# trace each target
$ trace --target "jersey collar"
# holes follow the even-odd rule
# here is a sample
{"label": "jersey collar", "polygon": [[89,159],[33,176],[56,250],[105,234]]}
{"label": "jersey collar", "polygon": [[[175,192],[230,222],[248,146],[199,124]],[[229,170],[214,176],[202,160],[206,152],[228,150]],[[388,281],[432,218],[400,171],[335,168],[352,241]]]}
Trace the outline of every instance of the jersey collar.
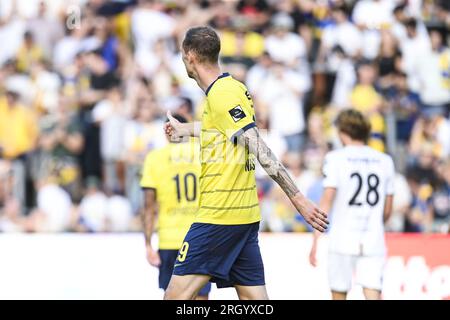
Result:
{"label": "jersey collar", "polygon": [[205,95],[208,95],[209,92],[212,87],[216,81],[220,79],[231,75],[227,72],[225,72],[218,76],[218,78],[211,83],[208,87],[205,92]]}

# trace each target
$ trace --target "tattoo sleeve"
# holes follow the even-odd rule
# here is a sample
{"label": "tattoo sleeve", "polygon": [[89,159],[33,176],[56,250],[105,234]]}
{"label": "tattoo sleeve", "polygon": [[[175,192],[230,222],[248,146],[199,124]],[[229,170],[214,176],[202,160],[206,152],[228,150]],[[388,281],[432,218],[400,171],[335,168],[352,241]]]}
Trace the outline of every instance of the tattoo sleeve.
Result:
{"label": "tattoo sleeve", "polygon": [[290,198],[300,191],[299,190],[283,165],[276,157],[261,137],[257,128],[251,128],[238,137],[238,143],[246,147],[248,147],[250,152],[255,155],[261,165],[272,179],[276,181],[289,198]]}

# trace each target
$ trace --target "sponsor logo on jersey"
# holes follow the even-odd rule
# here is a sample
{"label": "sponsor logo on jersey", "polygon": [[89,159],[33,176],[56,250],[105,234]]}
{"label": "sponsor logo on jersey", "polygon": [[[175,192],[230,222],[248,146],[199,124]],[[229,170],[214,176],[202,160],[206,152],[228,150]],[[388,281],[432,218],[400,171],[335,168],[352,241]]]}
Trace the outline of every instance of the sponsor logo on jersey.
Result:
{"label": "sponsor logo on jersey", "polygon": [[241,106],[239,105],[229,110],[229,113],[234,121],[235,122],[237,122],[246,117],[246,115],[243,110]]}

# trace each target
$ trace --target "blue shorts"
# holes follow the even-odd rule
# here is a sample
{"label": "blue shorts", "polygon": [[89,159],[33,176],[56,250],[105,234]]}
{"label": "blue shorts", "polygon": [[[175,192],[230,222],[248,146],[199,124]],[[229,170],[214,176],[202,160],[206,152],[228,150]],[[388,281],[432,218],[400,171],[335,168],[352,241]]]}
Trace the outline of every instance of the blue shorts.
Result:
{"label": "blue shorts", "polygon": [[202,274],[211,276],[211,282],[215,282],[218,288],[231,287],[235,285],[252,286],[265,285],[264,269],[259,247],[258,242],[258,238],[259,222],[255,223],[240,225],[218,225],[202,223],[193,223],[186,236],[179,255],[174,267],[174,275]]}
{"label": "blue shorts", "polygon": [[[159,250],[160,260],[161,258],[161,264],[159,268],[159,288],[166,290],[170,281],[173,271],[173,267],[175,262],[178,255],[178,250]],[[201,296],[208,296],[211,289],[211,283],[207,283],[200,291],[198,295]]]}

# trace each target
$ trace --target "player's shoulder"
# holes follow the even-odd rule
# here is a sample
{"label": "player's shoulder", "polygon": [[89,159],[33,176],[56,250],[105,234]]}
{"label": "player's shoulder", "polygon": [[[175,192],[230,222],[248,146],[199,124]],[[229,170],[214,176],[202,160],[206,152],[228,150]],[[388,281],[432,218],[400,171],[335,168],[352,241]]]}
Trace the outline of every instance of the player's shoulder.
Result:
{"label": "player's shoulder", "polygon": [[345,153],[345,149],[343,148],[339,148],[337,149],[331,150],[326,153],[325,157],[325,161],[330,161],[337,160],[343,157]]}
{"label": "player's shoulder", "polygon": [[241,82],[235,79],[229,74],[225,73],[223,77],[218,78],[211,86],[207,93],[207,98],[211,101],[222,100],[225,95],[228,99],[234,96],[236,97],[240,97],[245,94],[247,90],[245,85]]}
{"label": "player's shoulder", "polygon": [[161,147],[150,150],[146,155],[145,160],[145,162],[151,161],[155,161],[163,155],[168,152],[169,144],[165,144],[167,145]]}
{"label": "player's shoulder", "polygon": [[367,147],[366,149],[372,156],[377,158],[384,162],[388,163],[392,163],[393,162],[392,157],[388,154],[375,149],[370,147]]}
{"label": "player's shoulder", "polygon": [[368,157],[377,159],[384,162],[391,162],[393,161],[390,155],[379,151],[368,146],[360,147],[358,149],[346,147],[336,149],[329,151],[326,155],[326,159],[330,160],[334,160],[343,159],[349,155],[354,156],[356,152],[360,156]]}
{"label": "player's shoulder", "polygon": [[381,157],[382,157],[385,164],[387,166],[393,170],[394,172],[395,170],[395,166],[393,158],[388,154],[384,153],[382,153]]}
{"label": "player's shoulder", "polygon": [[388,154],[375,149],[368,146],[366,146],[365,151],[365,156],[366,156],[371,159],[376,161],[382,168],[386,169],[386,172],[392,173],[391,172],[395,171],[395,167],[394,162],[391,156]]}

